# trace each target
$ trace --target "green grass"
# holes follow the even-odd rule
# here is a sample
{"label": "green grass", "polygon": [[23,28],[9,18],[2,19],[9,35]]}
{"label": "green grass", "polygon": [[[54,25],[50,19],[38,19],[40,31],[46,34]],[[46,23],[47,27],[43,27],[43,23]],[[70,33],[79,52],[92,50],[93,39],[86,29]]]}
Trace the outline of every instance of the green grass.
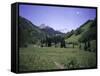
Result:
{"label": "green grass", "polygon": [[32,71],[41,70],[45,70],[58,69],[62,69],[58,67],[60,66],[58,66],[53,62],[56,62],[62,66],[64,66],[64,69],[79,68],[83,68],[87,67],[88,68],[92,67],[96,67],[96,54],[93,52],[91,52],[80,50],[77,48],[63,48],[47,47],[42,48],[36,47],[35,47],[29,46],[31,47],[24,48],[20,48],[19,53],[20,54],[19,57],[20,62],[19,65],[20,66],[19,69],[21,71],[29,71],[34,70]]}
{"label": "green grass", "polygon": [[82,35],[83,34],[89,29],[91,24],[93,23],[91,22],[90,22],[86,24],[82,27],[80,28],[84,31],[80,34],[78,35],[73,34],[73,35],[64,41],[68,42],[76,42],[77,43],[79,39]]}
{"label": "green grass", "polygon": [[78,40],[81,36],[81,34],[77,35],[77,37],[74,33],[71,37],[65,40],[67,42],[78,42]]}
{"label": "green grass", "polygon": [[91,22],[88,22],[87,25],[86,23],[84,27],[81,28],[85,30],[89,29],[91,24],[92,24],[92,20]]}

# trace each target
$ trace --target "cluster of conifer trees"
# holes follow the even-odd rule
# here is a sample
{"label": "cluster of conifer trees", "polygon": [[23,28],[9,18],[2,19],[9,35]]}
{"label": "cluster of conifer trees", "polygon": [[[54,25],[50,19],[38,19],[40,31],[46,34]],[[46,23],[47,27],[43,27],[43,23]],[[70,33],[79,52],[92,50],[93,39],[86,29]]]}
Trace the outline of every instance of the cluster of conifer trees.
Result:
{"label": "cluster of conifer trees", "polygon": [[60,43],[60,47],[63,48],[64,47],[65,48],[66,47],[64,37],[59,36],[55,36],[51,37],[46,36],[44,39],[41,39],[41,47],[44,47],[44,45],[47,47],[55,46],[56,48],[58,43],[59,45]]}

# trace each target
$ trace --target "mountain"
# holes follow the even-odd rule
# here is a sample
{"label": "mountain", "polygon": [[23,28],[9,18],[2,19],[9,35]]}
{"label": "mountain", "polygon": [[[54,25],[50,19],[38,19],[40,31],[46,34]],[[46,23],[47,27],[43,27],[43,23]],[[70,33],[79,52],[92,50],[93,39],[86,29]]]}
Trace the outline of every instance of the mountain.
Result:
{"label": "mountain", "polygon": [[19,31],[19,46],[21,47],[27,44],[31,43],[35,43],[42,37],[44,37],[45,33],[40,29],[38,28],[40,27],[38,27],[28,20],[20,16],[19,17],[19,29],[18,27]]}
{"label": "mountain", "polygon": [[42,29],[47,27],[49,27],[44,24],[39,25],[41,26],[37,26],[41,29]]}
{"label": "mountain", "polygon": [[[80,26],[80,27],[75,30],[73,30],[67,33],[65,36],[65,40],[66,42],[74,42],[77,43],[79,41],[79,39],[84,39],[84,36],[86,36],[88,39],[92,39],[87,36],[90,35],[90,33],[91,33],[91,37],[93,36],[96,35],[96,25],[93,25],[94,22],[95,20],[89,20],[85,22],[83,25]],[[93,35],[92,33],[93,33],[93,31],[95,31],[95,34]],[[91,27],[91,26],[94,26],[94,27]],[[92,32],[92,33],[91,33]]]}
{"label": "mountain", "polygon": [[18,24],[19,28],[18,26],[19,32],[19,46],[21,47],[26,46],[31,43],[36,44],[42,39],[45,39],[46,36],[52,37],[53,36],[60,35],[64,34],[58,31],[56,31],[52,28],[48,26],[43,25],[43,24],[40,26],[39,27],[37,26],[27,19],[23,17],[19,16],[19,26]]}
{"label": "mountain", "polygon": [[51,36],[59,35],[63,35],[64,33],[57,31],[50,27],[45,25],[46,24],[42,24],[38,27],[48,35]]}

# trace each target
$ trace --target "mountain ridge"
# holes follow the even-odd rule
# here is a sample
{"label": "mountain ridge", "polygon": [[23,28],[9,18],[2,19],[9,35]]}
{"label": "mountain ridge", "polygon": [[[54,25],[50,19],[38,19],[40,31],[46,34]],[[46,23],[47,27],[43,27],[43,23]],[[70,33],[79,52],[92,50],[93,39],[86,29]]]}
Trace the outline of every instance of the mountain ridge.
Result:
{"label": "mountain ridge", "polygon": [[[80,38],[81,38],[83,34],[87,32],[90,28],[91,25],[93,24],[94,20],[89,20],[85,22],[85,23],[75,30],[74,31],[74,32],[71,36],[67,38],[66,36],[65,40],[67,42],[78,42]],[[78,33],[78,34],[75,33],[79,32]]]}

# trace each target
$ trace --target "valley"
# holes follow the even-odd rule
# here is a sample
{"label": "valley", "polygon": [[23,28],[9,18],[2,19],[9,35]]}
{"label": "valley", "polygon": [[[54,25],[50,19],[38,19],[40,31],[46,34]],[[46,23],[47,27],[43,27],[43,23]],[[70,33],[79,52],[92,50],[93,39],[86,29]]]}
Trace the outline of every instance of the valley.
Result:
{"label": "valley", "polygon": [[96,67],[96,62],[97,42],[97,28],[96,17],[94,20],[90,20],[86,21],[86,22],[76,29],[74,30],[72,29],[71,31],[64,33],[57,31],[52,28],[48,26],[42,25],[44,26],[40,26],[42,27],[37,26],[30,21],[20,16],[19,19],[19,55],[19,60],[20,64],[18,65],[20,66],[19,70],[22,71],[29,71],[34,70],[32,71],[44,70],[48,70],[65,69],[71,69],[88,68],[92,68]]}

